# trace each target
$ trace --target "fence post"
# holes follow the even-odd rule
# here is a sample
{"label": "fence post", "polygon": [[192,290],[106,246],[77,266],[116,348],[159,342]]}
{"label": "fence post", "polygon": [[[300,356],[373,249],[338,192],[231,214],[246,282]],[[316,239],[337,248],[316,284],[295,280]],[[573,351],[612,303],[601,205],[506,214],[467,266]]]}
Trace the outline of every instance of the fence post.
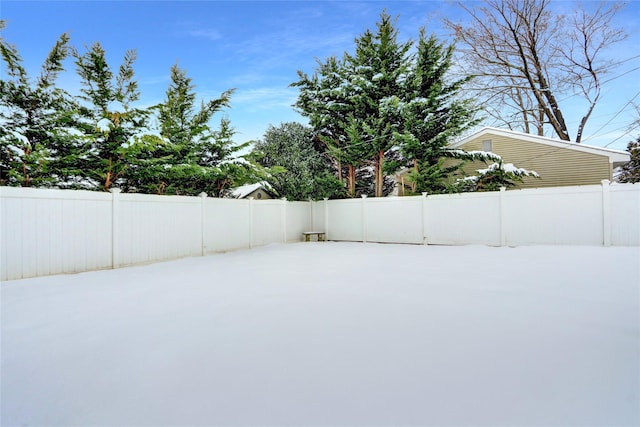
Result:
{"label": "fence post", "polygon": [[325,237],[328,242],[329,239],[329,214],[328,203],[328,199],[326,196],[324,199],[324,225]]}
{"label": "fence post", "polygon": [[602,222],[603,230],[603,247],[611,246],[611,214],[610,191],[610,182],[607,178],[601,181],[602,187],[602,204],[603,224]]}
{"label": "fence post", "polygon": [[506,246],[506,236],[505,213],[505,201],[506,187],[500,187],[499,200],[499,226],[500,242],[500,246]]}
{"label": "fence post", "polygon": [[367,237],[366,216],[366,202],[367,196],[368,195],[364,194],[360,197],[362,197],[362,210],[361,208],[362,216],[362,239],[363,243],[367,243]]}
{"label": "fence post", "polygon": [[287,243],[287,234],[286,230],[287,226],[287,217],[286,213],[287,207],[287,200],[286,196],[281,198],[282,204],[282,212],[281,219],[282,233],[283,243]]}
{"label": "fence post", "polygon": [[108,191],[110,191],[112,195],[112,258],[111,263],[113,269],[119,268],[120,264],[119,243],[120,214],[119,209],[119,195],[121,192],[121,188],[112,188]]}
{"label": "fence post", "polygon": [[422,197],[423,195],[422,202],[422,234],[423,244],[428,244],[427,231],[427,211],[426,204],[427,200],[428,192],[422,192]]}
{"label": "fence post", "polygon": [[249,249],[253,248],[253,207],[254,199],[253,197],[249,197]]}
{"label": "fence post", "polygon": [[205,227],[206,221],[205,223],[206,213],[206,203],[207,193],[202,191],[199,195],[201,203],[201,222],[200,227],[201,234],[200,232],[201,240],[201,256],[204,256],[206,254],[205,239]]}

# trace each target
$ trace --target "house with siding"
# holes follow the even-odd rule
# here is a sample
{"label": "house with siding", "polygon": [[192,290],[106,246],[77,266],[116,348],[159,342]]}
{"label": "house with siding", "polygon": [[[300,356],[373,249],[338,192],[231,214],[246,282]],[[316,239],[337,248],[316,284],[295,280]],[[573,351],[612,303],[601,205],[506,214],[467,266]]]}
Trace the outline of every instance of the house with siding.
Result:
{"label": "house with siding", "polygon": [[[613,180],[613,172],[615,168],[629,161],[630,157],[628,152],[587,145],[497,128],[486,127],[451,145],[450,147],[467,151],[486,151],[494,153],[502,157],[504,163],[511,163],[520,168],[536,171],[541,178],[526,177],[516,188],[553,187],[598,184],[604,179]],[[476,170],[486,168],[485,163],[477,161],[465,164],[463,170],[466,175],[474,175]]]}

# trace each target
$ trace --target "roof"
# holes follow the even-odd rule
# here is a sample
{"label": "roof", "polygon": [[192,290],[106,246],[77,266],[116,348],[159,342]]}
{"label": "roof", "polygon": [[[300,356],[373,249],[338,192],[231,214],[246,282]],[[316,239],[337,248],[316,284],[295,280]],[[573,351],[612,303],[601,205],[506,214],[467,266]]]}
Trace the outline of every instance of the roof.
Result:
{"label": "roof", "polygon": [[456,142],[450,144],[450,148],[459,148],[472,140],[488,134],[518,139],[524,141],[546,145],[558,148],[564,148],[577,151],[582,152],[609,157],[611,163],[616,163],[627,162],[630,158],[630,154],[625,151],[615,150],[606,148],[587,145],[580,143],[571,142],[558,139],[535,135],[504,129],[489,127],[484,127],[478,131]]}
{"label": "roof", "polygon": [[263,183],[255,183],[253,184],[248,184],[235,188],[231,190],[230,195],[235,198],[242,198],[246,197],[250,194],[259,189],[261,189],[270,194],[273,192]]}

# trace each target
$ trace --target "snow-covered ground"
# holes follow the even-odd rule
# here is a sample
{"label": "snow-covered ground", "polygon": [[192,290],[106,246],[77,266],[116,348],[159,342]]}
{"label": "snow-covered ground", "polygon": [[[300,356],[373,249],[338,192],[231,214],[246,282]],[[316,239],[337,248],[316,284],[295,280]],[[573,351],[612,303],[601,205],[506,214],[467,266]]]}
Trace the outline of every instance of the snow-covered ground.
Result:
{"label": "snow-covered ground", "polygon": [[2,425],[338,425],[636,425],[640,423],[640,249],[632,248],[572,247],[448,247],[343,243],[304,243],[274,246],[138,267],[2,283],[2,353],[1,392]]}

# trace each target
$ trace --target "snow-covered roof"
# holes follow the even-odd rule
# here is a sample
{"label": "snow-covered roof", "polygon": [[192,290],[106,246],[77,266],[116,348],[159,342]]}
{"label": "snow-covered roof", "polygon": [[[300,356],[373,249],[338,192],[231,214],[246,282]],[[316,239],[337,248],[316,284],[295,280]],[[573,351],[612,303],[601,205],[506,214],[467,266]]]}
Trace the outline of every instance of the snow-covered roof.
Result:
{"label": "snow-covered roof", "polygon": [[511,138],[513,138],[524,141],[542,144],[559,148],[564,148],[581,152],[605,156],[609,157],[611,163],[621,163],[629,161],[630,157],[629,153],[625,151],[616,150],[600,147],[587,145],[580,143],[565,141],[558,139],[535,135],[509,130],[491,127],[484,127],[478,131],[456,142],[450,144],[450,148],[459,148],[472,140],[483,136],[489,134]]}
{"label": "snow-covered roof", "polygon": [[246,197],[250,194],[259,189],[261,189],[267,192],[272,193],[268,185],[264,183],[256,183],[252,184],[246,184],[242,186],[237,187],[231,190],[230,195],[235,198],[242,198]]}

